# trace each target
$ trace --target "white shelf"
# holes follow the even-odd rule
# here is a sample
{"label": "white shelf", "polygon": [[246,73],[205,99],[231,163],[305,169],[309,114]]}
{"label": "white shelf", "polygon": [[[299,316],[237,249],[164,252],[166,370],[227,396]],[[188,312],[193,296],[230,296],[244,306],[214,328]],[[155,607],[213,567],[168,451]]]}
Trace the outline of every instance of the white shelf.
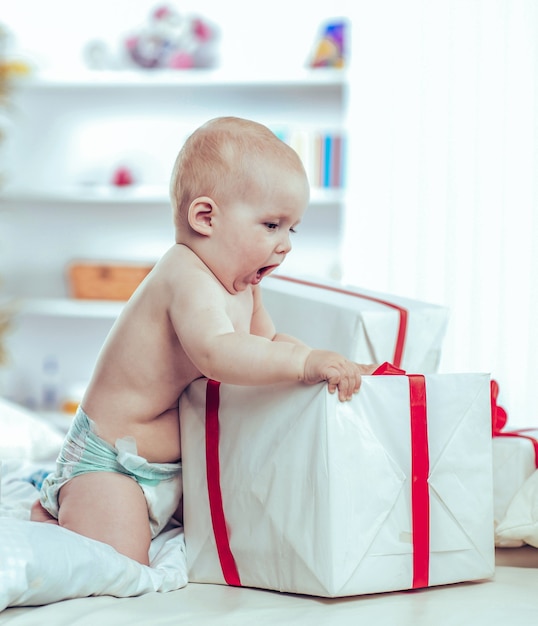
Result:
{"label": "white shelf", "polygon": [[[120,187],[110,186],[77,186],[46,189],[6,189],[0,195],[0,205],[11,203],[21,204],[30,203],[48,204],[52,203],[71,204],[117,204],[121,205],[144,204],[161,204],[169,206],[170,202],[167,189],[163,186],[153,185],[139,185]],[[344,192],[342,188],[312,188],[311,193],[311,205],[321,205],[338,203],[342,201]]]}
{"label": "white shelf", "polygon": [[115,319],[121,312],[126,302],[121,301],[88,300],[68,298],[21,298],[18,302],[18,309],[24,315],[28,315],[52,317],[57,317],[103,319]]}
{"label": "white shelf", "polygon": [[14,81],[13,86],[18,89],[80,89],[122,88],[173,87],[233,88],[244,87],[250,90],[254,87],[285,87],[296,86],[302,88],[309,87],[343,87],[347,81],[347,70],[319,68],[315,69],[305,68],[288,73],[282,72],[261,71],[257,74],[232,72],[220,69],[196,70],[119,70],[115,71],[79,70],[67,73],[43,73]]}
{"label": "white shelf", "polygon": [[26,189],[6,188],[0,195],[0,202],[23,203],[59,203],[106,204],[125,204],[164,203],[169,204],[168,192],[163,186],[139,185],[116,187],[111,185],[93,186],[84,186],[70,186],[46,189]]}

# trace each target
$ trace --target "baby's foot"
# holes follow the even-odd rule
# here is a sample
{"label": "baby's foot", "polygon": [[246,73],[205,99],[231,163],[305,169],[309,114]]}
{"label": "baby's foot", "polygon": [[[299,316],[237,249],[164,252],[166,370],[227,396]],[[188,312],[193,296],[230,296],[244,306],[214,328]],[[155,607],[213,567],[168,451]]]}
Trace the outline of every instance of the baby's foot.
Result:
{"label": "baby's foot", "polygon": [[41,504],[38,499],[31,507],[30,517],[30,521],[42,522],[46,523],[50,523],[58,525],[58,520],[51,515]]}

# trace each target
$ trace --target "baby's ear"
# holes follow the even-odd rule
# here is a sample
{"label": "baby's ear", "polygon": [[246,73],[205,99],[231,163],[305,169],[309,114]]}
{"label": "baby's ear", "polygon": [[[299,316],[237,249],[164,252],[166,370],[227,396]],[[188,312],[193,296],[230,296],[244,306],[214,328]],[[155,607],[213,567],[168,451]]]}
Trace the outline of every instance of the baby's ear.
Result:
{"label": "baby's ear", "polygon": [[188,221],[191,228],[196,232],[202,235],[208,236],[211,234],[212,224],[212,220],[215,210],[215,204],[211,198],[207,197],[199,197],[192,201],[188,211]]}

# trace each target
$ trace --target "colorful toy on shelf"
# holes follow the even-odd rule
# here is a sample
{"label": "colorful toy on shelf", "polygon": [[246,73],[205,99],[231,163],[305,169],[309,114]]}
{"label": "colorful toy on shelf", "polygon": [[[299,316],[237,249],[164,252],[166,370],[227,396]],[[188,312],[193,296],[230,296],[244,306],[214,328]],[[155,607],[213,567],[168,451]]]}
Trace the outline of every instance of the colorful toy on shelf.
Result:
{"label": "colorful toy on shelf", "polygon": [[326,23],[321,31],[321,35],[315,47],[314,53],[310,62],[310,66],[314,68],[343,68],[346,63],[346,41],[348,25],[345,20],[337,20]]}
{"label": "colorful toy on shelf", "polygon": [[156,68],[164,68],[181,69],[213,67],[216,63],[216,42],[218,35],[216,27],[200,17],[182,15],[168,6],[160,6],[153,11],[148,24],[137,33],[128,37],[125,41],[125,46],[129,57],[138,66],[149,69]]}

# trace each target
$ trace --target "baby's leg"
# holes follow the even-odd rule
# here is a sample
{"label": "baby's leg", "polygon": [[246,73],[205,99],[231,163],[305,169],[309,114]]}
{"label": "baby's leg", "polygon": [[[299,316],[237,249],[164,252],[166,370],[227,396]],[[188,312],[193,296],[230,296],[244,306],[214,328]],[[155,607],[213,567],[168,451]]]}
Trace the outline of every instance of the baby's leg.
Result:
{"label": "baby's leg", "polygon": [[146,500],[142,490],[135,480],[125,475],[107,472],[92,472],[75,477],[61,488],[59,498],[59,524],[77,533],[111,545],[119,552],[145,565],[149,564],[148,554],[151,538]]}
{"label": "baby's leg", "polygon": [[50,523],[58,525],[58,520],[51,515],[41,504],[39,500],[38,500],[31,506],[30,521]]}

